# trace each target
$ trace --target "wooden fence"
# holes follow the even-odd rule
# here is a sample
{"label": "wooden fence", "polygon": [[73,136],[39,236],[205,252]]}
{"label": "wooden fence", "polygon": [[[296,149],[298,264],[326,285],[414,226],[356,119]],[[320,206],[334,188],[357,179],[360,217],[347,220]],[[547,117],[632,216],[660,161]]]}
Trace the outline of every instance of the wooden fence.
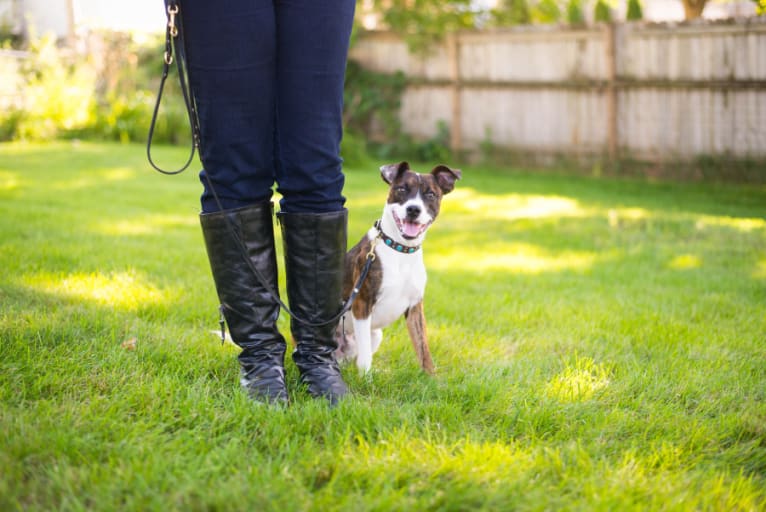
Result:
{"label": "wooden fence", "polygon": [[687,160],[701,155],[762,160],[766,157],[766,19],[753,18],[726,24],[649,25],[635,23],[597,26],[581,29],[538,27],[460,33],[452,36],[426,57],[413,56],[401,40],[390,33],[372,32],[359,38],[350,56],[369,69],[385,72],[403,71],[409,79],[400,112],[404,130],[416,137],[433,137],[440,121],[450,126],[452,149],[473,150],[486,143],[517,151],[576,156],[608,155],[657,160]]}

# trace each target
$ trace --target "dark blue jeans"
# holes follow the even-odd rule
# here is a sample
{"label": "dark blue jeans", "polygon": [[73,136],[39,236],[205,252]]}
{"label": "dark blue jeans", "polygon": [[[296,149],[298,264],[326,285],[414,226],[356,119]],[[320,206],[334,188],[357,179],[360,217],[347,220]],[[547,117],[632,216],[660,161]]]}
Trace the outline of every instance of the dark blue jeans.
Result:
{"label": "dark blue jeans", "polygon": [[225,209],[242,207],[270,200],[274,183],[282,196],[281,209],[286,212],[318,213],[342,210],[345,200],[342,194],[344,180],[339,152],[342,133],[342,110],[344,75],[355,4],[355,0],[180,0],[191,87],[197,104],[201,131],[201,157],[203,168],[200,178],[205,188],[201,200],[203,213],[219,210],[206,179],[211,181]]}

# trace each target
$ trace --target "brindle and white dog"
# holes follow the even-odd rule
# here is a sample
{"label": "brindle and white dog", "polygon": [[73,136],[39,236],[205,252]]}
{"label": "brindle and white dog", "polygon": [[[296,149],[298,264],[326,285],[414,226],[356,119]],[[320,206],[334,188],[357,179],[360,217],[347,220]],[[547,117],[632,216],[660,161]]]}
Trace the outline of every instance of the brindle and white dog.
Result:
{"label": "brindle and white dog", "polygon": [[344,300],[349,297],[361,273],[369,254],[374,251],[375,259],[352,307],[338,327],[336,335],[339,347],[336,355],[339,360],[355,359],[359,372],[366,373],[371,369],[372,357],[382,342],[382,329],[404,315],[411,340],[423,370],[432,375],[434,368],[427,340],[423,303],[426,281],[426,274],[421,247],[427,231],[438,215],[442,197],[454,189],[455,181],[461,178],[461,171],[440,164],[428,174],[413,173],[407,162],[383,166],[380,170],[383,180],[390,185],[389,195],[381,218],[347,254],[345,259]]}

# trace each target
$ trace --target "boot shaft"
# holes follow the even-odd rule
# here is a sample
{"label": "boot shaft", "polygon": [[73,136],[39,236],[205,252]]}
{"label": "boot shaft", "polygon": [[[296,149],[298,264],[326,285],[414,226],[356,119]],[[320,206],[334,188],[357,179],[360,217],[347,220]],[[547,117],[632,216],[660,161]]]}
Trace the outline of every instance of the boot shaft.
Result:
{"label": "boot shaft", "polygon": [[334,353],[337,348],[335,333],[338,320],[317,326],[304,323],[299,320],[315,323],[328,321],[338,315],[342,308],[342,297],[343,267],[346,249],[347,210],[336,212],[319,214],[283,213],[278,214],[283,236],[288,297],[291,309],[300,320],[291,319],[291,330],[296,343],[293,359],[301,374],[301,382],[306,385],[311,396],[326,398],[331,404],[335,404],[349,392],[342,378]]}
{"label": "boot shaft", "polygon": [[[282,231],[287,282],[287,292],[291,309],[300,319],[314,323],[326,321],[339,313],[342,307],[342,289],[344,264],[347,242],[347,209],[337,212],[314,214],[279,212],[278,217]],[[322,338],[322,344],[334,343],[334,336],[325,334],[334,332],[335,324],[329,324],[319,327],[309,327],[296,320],[292,320],[291,327],[298,343],[306,336]]]}
{"label": "boot shaft", "polygon": [[[276,323],[279,313],[279,306],[274,300],[270,292],[279,290],[271,203],[263,203],[240,209],[229,210],[199,215],[209,261],[217,292],[233,341],[241,347],[254,349],[258,345],[284,344],[284,338],[277,332]],[[260,279],[255,275],[256,270],[260,275]]]}

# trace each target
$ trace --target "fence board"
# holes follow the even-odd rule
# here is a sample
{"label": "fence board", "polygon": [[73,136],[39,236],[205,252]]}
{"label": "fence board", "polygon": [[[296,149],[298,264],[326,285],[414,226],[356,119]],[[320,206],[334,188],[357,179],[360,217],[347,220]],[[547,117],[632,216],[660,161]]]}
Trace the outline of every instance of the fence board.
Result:
{"label": "fence board", "polygon": [[483,141],[515,150],[576,155],[598,154],[623,155],[660,160],[675,158],[689,159],[699,155],[720,155],[729,158],[766,158],[766,20],[756,18],[723,24],[705,23],[674,25],[619,24],[578,30],[543,27],[460,33],[425,58],[409,54],[404,43],[389,33],[366,33],[352,51],[352,57],[371,69],[387,72],[402,70],[410,80],[402,102],[401,113],[404,131],[418,137],[434,136],[438,121],[446,122],[451,128],[454,149],[476,149]]}

